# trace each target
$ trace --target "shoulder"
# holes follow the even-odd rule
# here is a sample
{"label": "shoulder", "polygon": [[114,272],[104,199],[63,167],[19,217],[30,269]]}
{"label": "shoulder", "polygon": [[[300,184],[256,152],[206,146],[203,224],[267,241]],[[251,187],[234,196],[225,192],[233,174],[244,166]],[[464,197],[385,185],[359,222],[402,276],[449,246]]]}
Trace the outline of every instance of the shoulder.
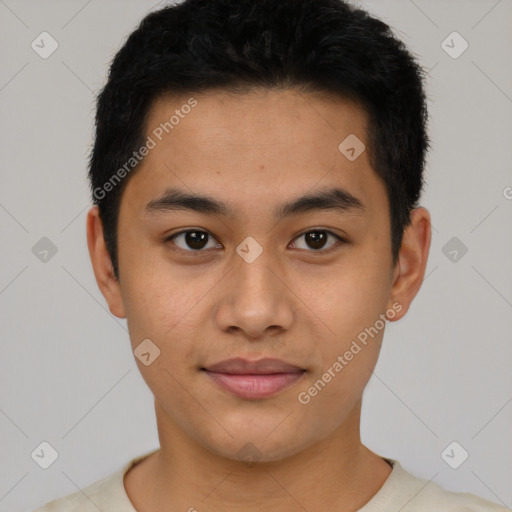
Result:
{"label": "shoulder", "polygon": [[129,461],[116,471],[84,488],[47,503],[32,512],[98,512],[98,510],[105,512],[136,512],[126,492],[124,485],[124,475],[130,468],[158,450],[153,450],[150,452],[139,456]]}
{"label": "shoulder", "polygon": [[112,501],[112,496],[116,494],[120,481],[122,484],[122,471],[120,470],[91,484],[83,489],[54,500],[35,510],[34,512],[98,512],[98,509],[103,510],[110,510],[105,508],[108,501]]}
{"label": "shoulder", "polygon": [[[393,470],[388,480],[375,498],[381,494],[382,501],[375,507],[369,506],[368,512],[378,512],[388,510],[388,505],[397,506],[403,512],[431,512],[435,510],[441,512],[503,512],[511,510],[504,506],[487,500],[469,492],[456,492],[447,490],[432,481],[417,477],[404,469],[397,460],[392,460]],[[361,512],[367,512],[364,506]],[[384,507],[380,508],[381,503]]]}
{"label": "shoulder", "polygon": [[[423,511],[430,511],[433,507],[438,509],[440,507],[447,512],[502,512],[510,510],[502,505],[487,500],[472,493],[448,491],[436,484],[429,484],[425,489],[425,493],[417,495],[416,504],[418,512]],[[411,508],[412,511],[417,509]]]}

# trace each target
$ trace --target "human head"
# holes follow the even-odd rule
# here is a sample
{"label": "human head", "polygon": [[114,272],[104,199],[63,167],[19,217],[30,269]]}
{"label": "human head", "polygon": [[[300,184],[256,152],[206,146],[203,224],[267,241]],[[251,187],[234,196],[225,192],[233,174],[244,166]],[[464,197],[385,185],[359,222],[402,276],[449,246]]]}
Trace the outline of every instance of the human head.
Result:
{"label": "human head", "polygon": [[106,242],[115,275],[119,278],[117,238],[117,223],[120,203],[125,184],[137,170],[139,164],[132,156],[145,142],[145,127],[149,110],[157,97],[170,92],[191,94],[220,87],[228,91],[243,93],[255,88],[331,92],[357,102],[369,114],[367,151],[375,171],[384,181],[390,206],[391,246],[393,261],[397,259],[404,229],[409,223],[411,209],[417,206],[423,184],[423,171],[428,143],[426,131],[427,112],[422,82],[423,73],[401,41],[397,40],[385,23],[341,0],[264,0],[257,2],[246,0],[187,0],[179,4],[150,13],[130,36],[113,61],[107,83],[98,98],[95,143],[91,154],[89,175],[94,203],[98,205]]}
{"label": "human head", "polygon": [[[399,249],[399,264],[393,264],[391,237],[391,208],[386,183],[372,162],[372,127],[383,123],[373,116],[370,99],[365,104],[345,86],[346,94],[299,81],[291,82],[280,72],[278,82],[268,82],[268,72],[278,64],[267,58],[272,47],[284,48],[280,42],[264,42],[259,67],[239,55],[237,82],[230,83],[209,70],[203,79],[210,85],[192,88],[187,77],[208,68],[202,61],[168,57],[162,39],[175,38],[177,45],[187,44],[187,18],[159,33],[158,20],[177,11],[168,10],[147,19],[143,34],[153,42],[143,62],[131,55],[148,41],[131,36],[134,48],[115,61],[123,81],[139,95],[118,96],[114,86],[110,98],[138,115],[111,116],[123,121],[104,130],[119,151],[127,137],[125,125],[136,125],[139,114],[144,126],[135,147],[142,157],[127,178],[104,192],[123,190],[117,220],[119,279],[113,275],[97,206],[88,213],[88,243],[97,282],[114,316],[126,318],[134,355],[144,351],[147,360],[138,359],[141,374],[153,393],[162,448],[167,452],[191,446],[207,448],[203,456],[221,455],[224,461],[236,459],[246,443],[254,444],[267,462],[297,455],[316,444],[319,453],[333,442],[343,442],[349,450],[358,451],[358,426],[362,394],[378,356],[386,319],[399,320],[405,313],[422,283],[430,240],[428,212],[422,208],[413,209]],[[268,398],[239,398],[213,383],[211,366],[235,356],[255,362],[275,357],[296,367],[300,380]],[[260,13],[262,24],[273,18],[259,9],[288,7],[291,18],[298,2],[261,2],[243,5],[195,0],[181,5],[227,10],[217,18],[211,13],[192,9],[188,15],[201,19],[197,33],[188,44],[200,54],[224,46],[201,25],[233,23],[234,33]],[[406,148],[414,147],[406,130],[401,134],[408,140],[397,143],[395,112],[410,116],[410,105],[396,106],[383,140],[394,140],[389,152],[395,159]],[[153,97],[139,83],[162,84],[156,67],[166,77],[174,77],[174,68],[182,66],[181,90],[163,88]],[[330,25],[334,14],[324,7],[339,3],[305,0],[303,33],[319,5],[323,25]],[[352,159],[339,149],[339,143],[354,134],[368,149]],[[379,88],[371,94],[363,85],[365,73],[350,71],[350,77],[373,98],[386,103]],[[149,137],[168,122],[169,129],[148,153]],[[321,76],[322,67],[307,64],[302,71],[312,77]],[[376,75],[400,69],[387,50],[387,66]],[[298,70],[287,50],[281,60],[286,69]],[[330,232],[330,236],[301,241],[312,231]],[[255,39],[254,31],[246,27],[235,39]],[[332,382],[318,394],[312,387],[330,378]],[[107,121],[110,103],[107,95],[101,99]],[[155,361],[147,361],[148,347],[159,352]],[[251,48],[241,41],[239,50],[251,58]],[[372,54],[364,44],[353,42],[351,47]],[[335,232],[334,243],[326,250],[322,245]],[[227,46],[226,54],[236,60],[236,48]],[[190,230],[202,235],[179,241]],[[332,56],[326,51],[324,76]],[[397,177],[402,201],[405,184]],[[148,110],[137,107],[152,97]],[[240,81],[240,73],[259,82]],[[219,241],[218,245],[202,247],[204,241]],[[367,67],[366,57],[355,60]],[[322,47],[324,30],[317,45]]]}

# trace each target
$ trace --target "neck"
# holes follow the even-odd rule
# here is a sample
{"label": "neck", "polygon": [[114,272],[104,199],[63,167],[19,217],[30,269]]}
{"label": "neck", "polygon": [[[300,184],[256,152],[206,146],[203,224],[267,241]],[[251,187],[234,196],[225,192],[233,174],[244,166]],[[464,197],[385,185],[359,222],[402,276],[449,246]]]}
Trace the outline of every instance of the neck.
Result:
{"label": "neck", "polygon": [[249,463],[231,460],[212,453],[183,432],[155,401],[155,406],[161,449],[134,467],[125,477],[125,486],[129,497],[137,510],[167,512],[195,510],[199,512],[223,510],[251,512],[271,508],[285,512],[300,510],[320,510],[328,504],[330,510],[356,511],[367,503],[380,489],[391,472],[391,467],[380,457],[361,444],[359,433],[361,405],[359,401],[342,424],[333,434],[296,454],[278,461]]}

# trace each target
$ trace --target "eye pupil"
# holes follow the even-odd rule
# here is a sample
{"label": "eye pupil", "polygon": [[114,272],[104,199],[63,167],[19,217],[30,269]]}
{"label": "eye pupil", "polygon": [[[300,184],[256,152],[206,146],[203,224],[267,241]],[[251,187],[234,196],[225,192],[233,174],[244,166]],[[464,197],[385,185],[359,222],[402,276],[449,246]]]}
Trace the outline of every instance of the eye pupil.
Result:
{"label": "eye pupil", "polygon": [[185,235],[185,239],[188,246],[194,249],[202,249],[206,244],[203,242],[207,241],[208,234],[204,232],[194,231],[188,231]]}
{"label": "eye pupil", "polygon": [[[201,254],[208,252],[203,250],[208,244],[210,234],[207,232],[199,230],[189,230],[187,231],[183,231],[168,238],[169,241],[177,237],[179,238],[183,237],[182,242],[188,247],[181,247],[181,251],[185,251],[190,254],[194,253]],[[324,230],[314,230],[303,233],[299,238],[303,238],[303,239],[309,248],[322,254],[330,250],[324,248],[330,235],[336,237],[332,232]],[[171,242],[179,248],[181,245]],[[337,238],[343,242],[338,236]]]}
{"label": "eye pupil", "polygon": [[322,248],[325,244],[327,237],[325,233],[320,231],[311,231],[313,232],[306,233],[307,243],[314,248]]}

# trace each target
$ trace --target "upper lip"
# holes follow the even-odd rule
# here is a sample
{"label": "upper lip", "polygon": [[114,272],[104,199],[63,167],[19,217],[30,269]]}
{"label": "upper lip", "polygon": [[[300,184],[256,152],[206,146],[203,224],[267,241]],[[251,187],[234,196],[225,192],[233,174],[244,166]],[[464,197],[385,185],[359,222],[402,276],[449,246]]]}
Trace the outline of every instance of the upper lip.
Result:
{"label": "upper lip", "polygon": [[304,369],[281,360],[272,358],[265,358],[254,361],[247,360],[242,358],[231,358],[203,368],[205,370],[212,372],[231,374],[264,374],[287,373],[299,373],[306,370]]}

